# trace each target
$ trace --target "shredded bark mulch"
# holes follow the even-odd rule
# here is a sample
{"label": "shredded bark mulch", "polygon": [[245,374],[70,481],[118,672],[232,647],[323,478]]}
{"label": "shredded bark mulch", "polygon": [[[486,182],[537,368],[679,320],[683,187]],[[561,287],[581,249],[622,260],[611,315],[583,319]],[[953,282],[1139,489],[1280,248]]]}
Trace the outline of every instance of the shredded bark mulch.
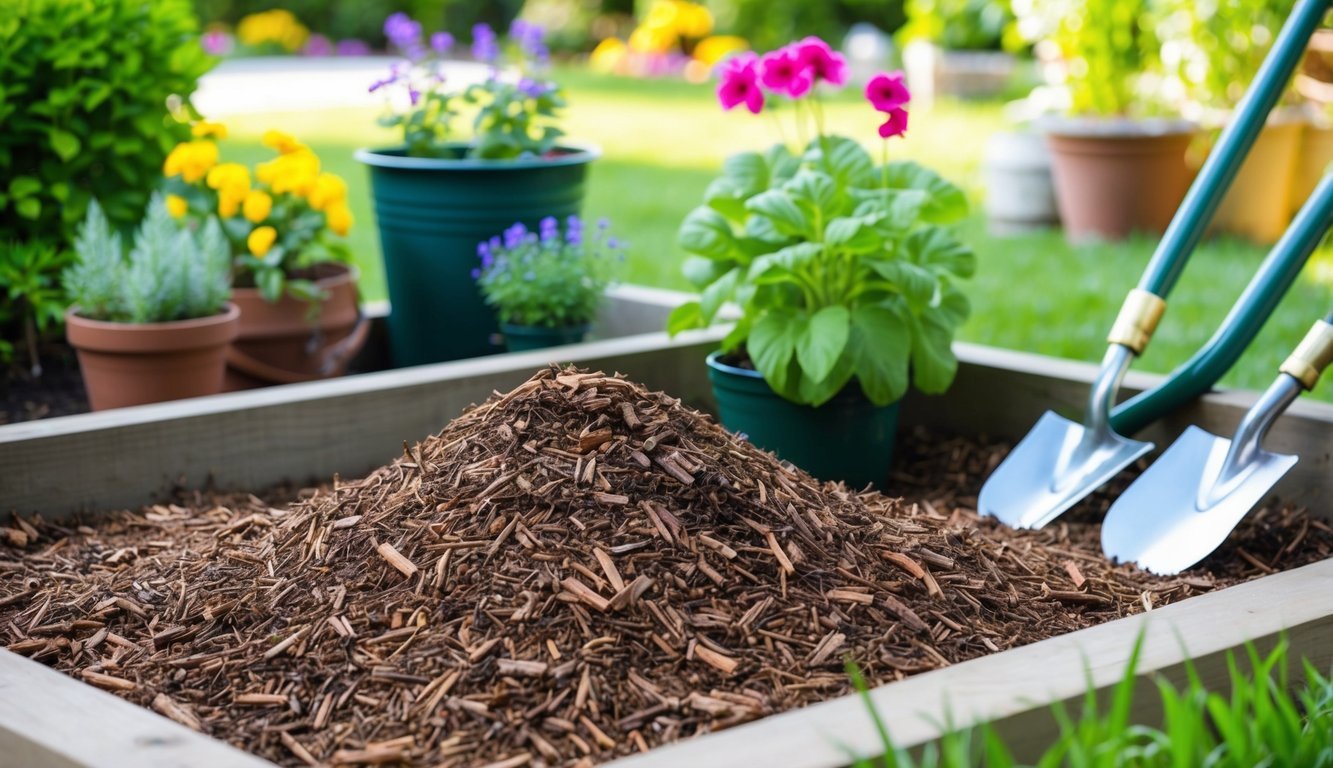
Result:
{"label": "shredded bark mulch", "polygon": [[719,428],[708,417],[616,376],[551,368],[507,394],[495,395],[367,478],[303,492],[290,506],[246,494],[186,496],[180,502],[111,515],[92,528],[16,519],[0,530],[0,644],[282,765],[404,763],[424,765],[584,766],[849,692],[843,659],[855,659],[873,683],[882,683],[1125,616],[1260,575],[1322,559],[1333,550],[1333,529],[1302,510],[1270,507],[1248,517],[1222,551],[1183,576],[1161,579],[1101,558],[1095,522],[1106,495],[1041,532],[1015,533],[978,519],[973,509],[980,482],[1007,450],[1005,445],[919,434],[905,441],[889,489],[903,499],[818,482]]}

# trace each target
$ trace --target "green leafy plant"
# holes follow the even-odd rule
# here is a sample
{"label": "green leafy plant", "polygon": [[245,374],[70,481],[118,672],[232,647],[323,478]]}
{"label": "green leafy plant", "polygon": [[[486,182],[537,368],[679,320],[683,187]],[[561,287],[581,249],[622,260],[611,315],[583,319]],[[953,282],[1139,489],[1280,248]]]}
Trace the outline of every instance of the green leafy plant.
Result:
{"label": "green leafy plant", "polygon": [[[1244,670],[1233,652],[1226,654],[1231,687],[1227,693],[1208,691],[1192,664],[1186,665],[1187,683],[1181,688],[1162,676],[1153,677],[1162,712],[1159,726],[1133,723],[1132,710],[1143,638],[1137,640],[1123,676],[1111,690],[1105,708],[1090,683],[1076,716],[1059,703],[1051,709],[1060,734],[1033,765],[1037,768],[1072,766],[1091,768],[1171,768],[1199,766],[1214,768],[1252,768],[1256,766],[1333,766],[1333,680],[1303,660],[1303,679],[1299,684],[1290,678],[1289,647],[1284,639],[1266,656],[1248,644],[1244,653],[1249,668]],[[845,667],[876,728],[884,751],[880,759],[853,758],[855,768],[1016,768],[1021,765],[991,726],[951,731],[938,742],[926,745],[918,758],[893,744],[887,725],[870,698],[869,689],[859,667],[849,659]]]}
{"label": "green leafy plant", "polygon": [[900,38],[906,40],[920,39],[935,43],[945,50],[998,50],[1004,47],[1015,47],[1020,44],[1015,27],[1015,19],[1010,0],[906,0],[907,23],[899,33]]}
{"label": "green leafy plant", "polygon": [[601,221],[591,236],[587,235],[580,217],[569,216],[563,234],[553,216],[542,220],[539,232],[531,232],[521,223],[517,223],[498,236],[477,245],[480,264],[472,273],[487,303],[495,308],[502,322],[516,325],[561,328],[586,324],[595,319],[606,288],[616,274],[624,258],[623,246],[608,233],[609,223]]}
{"label": "green leafy plant", "polygon": [[[886,139],[884,160],[878,165],[855,140],[823,133],[817,102],[808,101],[813,90],[796,99],[796,115],[809,114],[818,135],[796,153],[779,144],[764,153],[744,152],[727,158],[722,175],[706,190],[705,203],[686,216],[677,241],[691,255],[683,265],[687,278],[701,290],[701,299],[677,307],[667,323],[671,333],[709,325],[725,302],[736,302],[742,314],[722,343],[723,351],[747,358],[777,394],[794,402],[819,406],[855,380],[869,401],[882,406],[900,399],[911,383],[926,393],[941,393],[951,384],[957,365],[950,342],[971,308],[957,282],[975,271],[975,256],[950,228],[969,208],[962,190],[916,162],[887,161],[887,138],[905,131],[907,91],[898,74],[873,79],[866,96],[889,117],[880,132]],[[759,63],[734,58],[719,92],[725,106],[732,95],[753,96],[758,84],[744,70]],[[778,90],[785,94],[808,86],[799,77]],[[799,54],[785,49],[764,59]],[[746,103],[756,112],[763,102],[759,99]],[[876,97],[877,84],[890,96]]]}
{"label": "green leafy plant", "polygon": [[168,97],[177,97],[185,111],[199,77],[212,65],[198,42],[196,22],[188,0],[105,0],[10,0],[0,4],[0,187],[0,241],[46,241],[61,248],[69,245],[91,199],[98,198],[115,227],[129,227],[141,216],[167,152],[189,130],[168,116]]}
{"label": "green leafy plant", "polygon": [[230,295],[230,246],[217,219],[209,218],[197,232],[179,226],[161,198],[154,195],[126,259],[120,235],[112,227],[96,201],[92,201],[75,243],[77,261],[64,272],[64,284],[80,315],[93,320],[139,324],[163,322],[211,316],[221,312]]}
{"label": "green leafy plant", "polygon": [[[41,376],[42,368],[38,352],[40,338],[46,331],[60,324],[66,304],[64,294],[59,282],[60,273],[70,262],[69,252],[44,242],[0,244],[0,329],[16,324],[21,327],[21,332],[28,356],[29,370],[33,377]],[[9,342],[0,341],[0,359],[12,360],[13,348]]]}
{"label": "green leafy plant", "polygon": [[1164,12],[1171,17],[1172,39],[1179,44],[1180,55],[1176,57],[1176,74],[1184,83],[1191,98],[1208,110],[1230,110],[1237,106],[1249,84],[1253,81],[1279,30],[1294,6],[1294,0],[1219,0],[1207,3],[1198,3],[1185,0],[1163,0]]}
{"label": "green leafy plant", "polygon": [[1161,43],[1156,32],[1160,21],[1158,0],[1053,0],[1032,4],[1034,9],[1025,21],[1050,31],[1050,39],[1063,60],[1064,84],[1069,93],[1070,109],[1072,114],[1114,117],[1149,115],[1163,111],[1166,105],[1161,93],[1162,74]]}

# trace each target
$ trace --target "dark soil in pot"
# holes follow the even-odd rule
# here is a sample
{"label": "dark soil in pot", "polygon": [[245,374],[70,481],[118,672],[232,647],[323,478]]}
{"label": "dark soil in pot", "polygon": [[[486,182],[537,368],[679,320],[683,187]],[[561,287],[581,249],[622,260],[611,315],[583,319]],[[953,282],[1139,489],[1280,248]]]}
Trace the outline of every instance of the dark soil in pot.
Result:
{"label": "dark soil in pot", "polygon": [[0,532],[0,644],[74,675],[93,668],[120,696],[194,719],[205,732],[285,765],[299,765],[292,743],[321,762],[396,761],[477,765],[529,755],[551,765],[598,762],[850,692],[842,658],[850,653],[874,685],[1113,619],[1330,555],[1333,531],[1303,511],[1272,505],[1247,519],[1224,548],[1181,577],[1161,578],[1101,558],[1096,523],[1110,497],[1101,493],[1045,531],[1015,533],[975,517],[976,490],[1007,447],[975,439],[919,434],[906,441],[888,490],[902,499],[819,483],[727,433],[675,399],[610,376],[548,369],[509,393],[494,396],[363,480],[336,480],[283,510],[249,494],[185,496],[180,503],[115,514],[87,529],[17,519]]}

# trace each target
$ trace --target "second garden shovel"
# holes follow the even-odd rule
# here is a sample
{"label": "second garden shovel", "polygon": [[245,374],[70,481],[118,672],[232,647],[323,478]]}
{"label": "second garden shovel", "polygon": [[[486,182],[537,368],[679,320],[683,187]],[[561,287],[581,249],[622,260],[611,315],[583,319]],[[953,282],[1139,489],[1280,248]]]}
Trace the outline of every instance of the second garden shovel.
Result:
{"label": "second garden shovel", "polygon": [[1194,565],[1218,547],[1246,514],[1263,498],[1277,481],[1298,461],[1298,457],[1265,451],[1261,444],[1273,421],[1305,390],[1312,389],[1324,368],[1333,360],[1333,311],[1324,320],[1316,322],[1303,341],[1281,366],[1278,378],[1244,416],[1233,439],[1218,437],[1191,425],[1113,504],[1102,525],[1102,546],[1107,557],[1124,562],[1135,562],[1142,568],[1161,575],[1175,574]]}

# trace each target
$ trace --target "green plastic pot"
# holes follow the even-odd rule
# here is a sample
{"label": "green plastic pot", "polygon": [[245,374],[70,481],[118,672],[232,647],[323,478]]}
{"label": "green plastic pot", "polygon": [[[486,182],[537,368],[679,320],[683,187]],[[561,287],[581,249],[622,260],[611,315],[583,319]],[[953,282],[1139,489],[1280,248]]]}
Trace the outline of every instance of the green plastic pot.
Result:
{"label": "green plastic pot", "polygon": [[752,444],[771,451],[822,480],[839,480],[858,488],[872,482],[882,485],[891,464],[898,421],[899,403],[875,407],[854,382],[828,402],[818,407],[793,403],[776,394],[758,372],[720,362],[720,351],[708,356],[709,375],[723,427],[744,434]]}
{"label": "green plastic pot", "polygon": [[506,348],[512,352],[527,351],[581,342],[590,328],[590,324],[554,328],[548,327],[501,323],[500,327],[504,338]]}
{"label": "green plastic pot", "polygon": [[485,355],[501,351],[494,340],[499,328],[492,310],[485,305],[470,272],[477,264],[476,245],[520,221],[532,229],[546,216],[562,218],[580,213],[588,164],[601,155],[597,148],[563,144],[549,157],[499,161],[465,159],[466,145],[459,144],[454,158],[409,158],[403,149],[357,150],[355,158],[370,168],[373,201],[379,230],[391,308],[388,324],[391,355],[396,366],[408,366]]}

